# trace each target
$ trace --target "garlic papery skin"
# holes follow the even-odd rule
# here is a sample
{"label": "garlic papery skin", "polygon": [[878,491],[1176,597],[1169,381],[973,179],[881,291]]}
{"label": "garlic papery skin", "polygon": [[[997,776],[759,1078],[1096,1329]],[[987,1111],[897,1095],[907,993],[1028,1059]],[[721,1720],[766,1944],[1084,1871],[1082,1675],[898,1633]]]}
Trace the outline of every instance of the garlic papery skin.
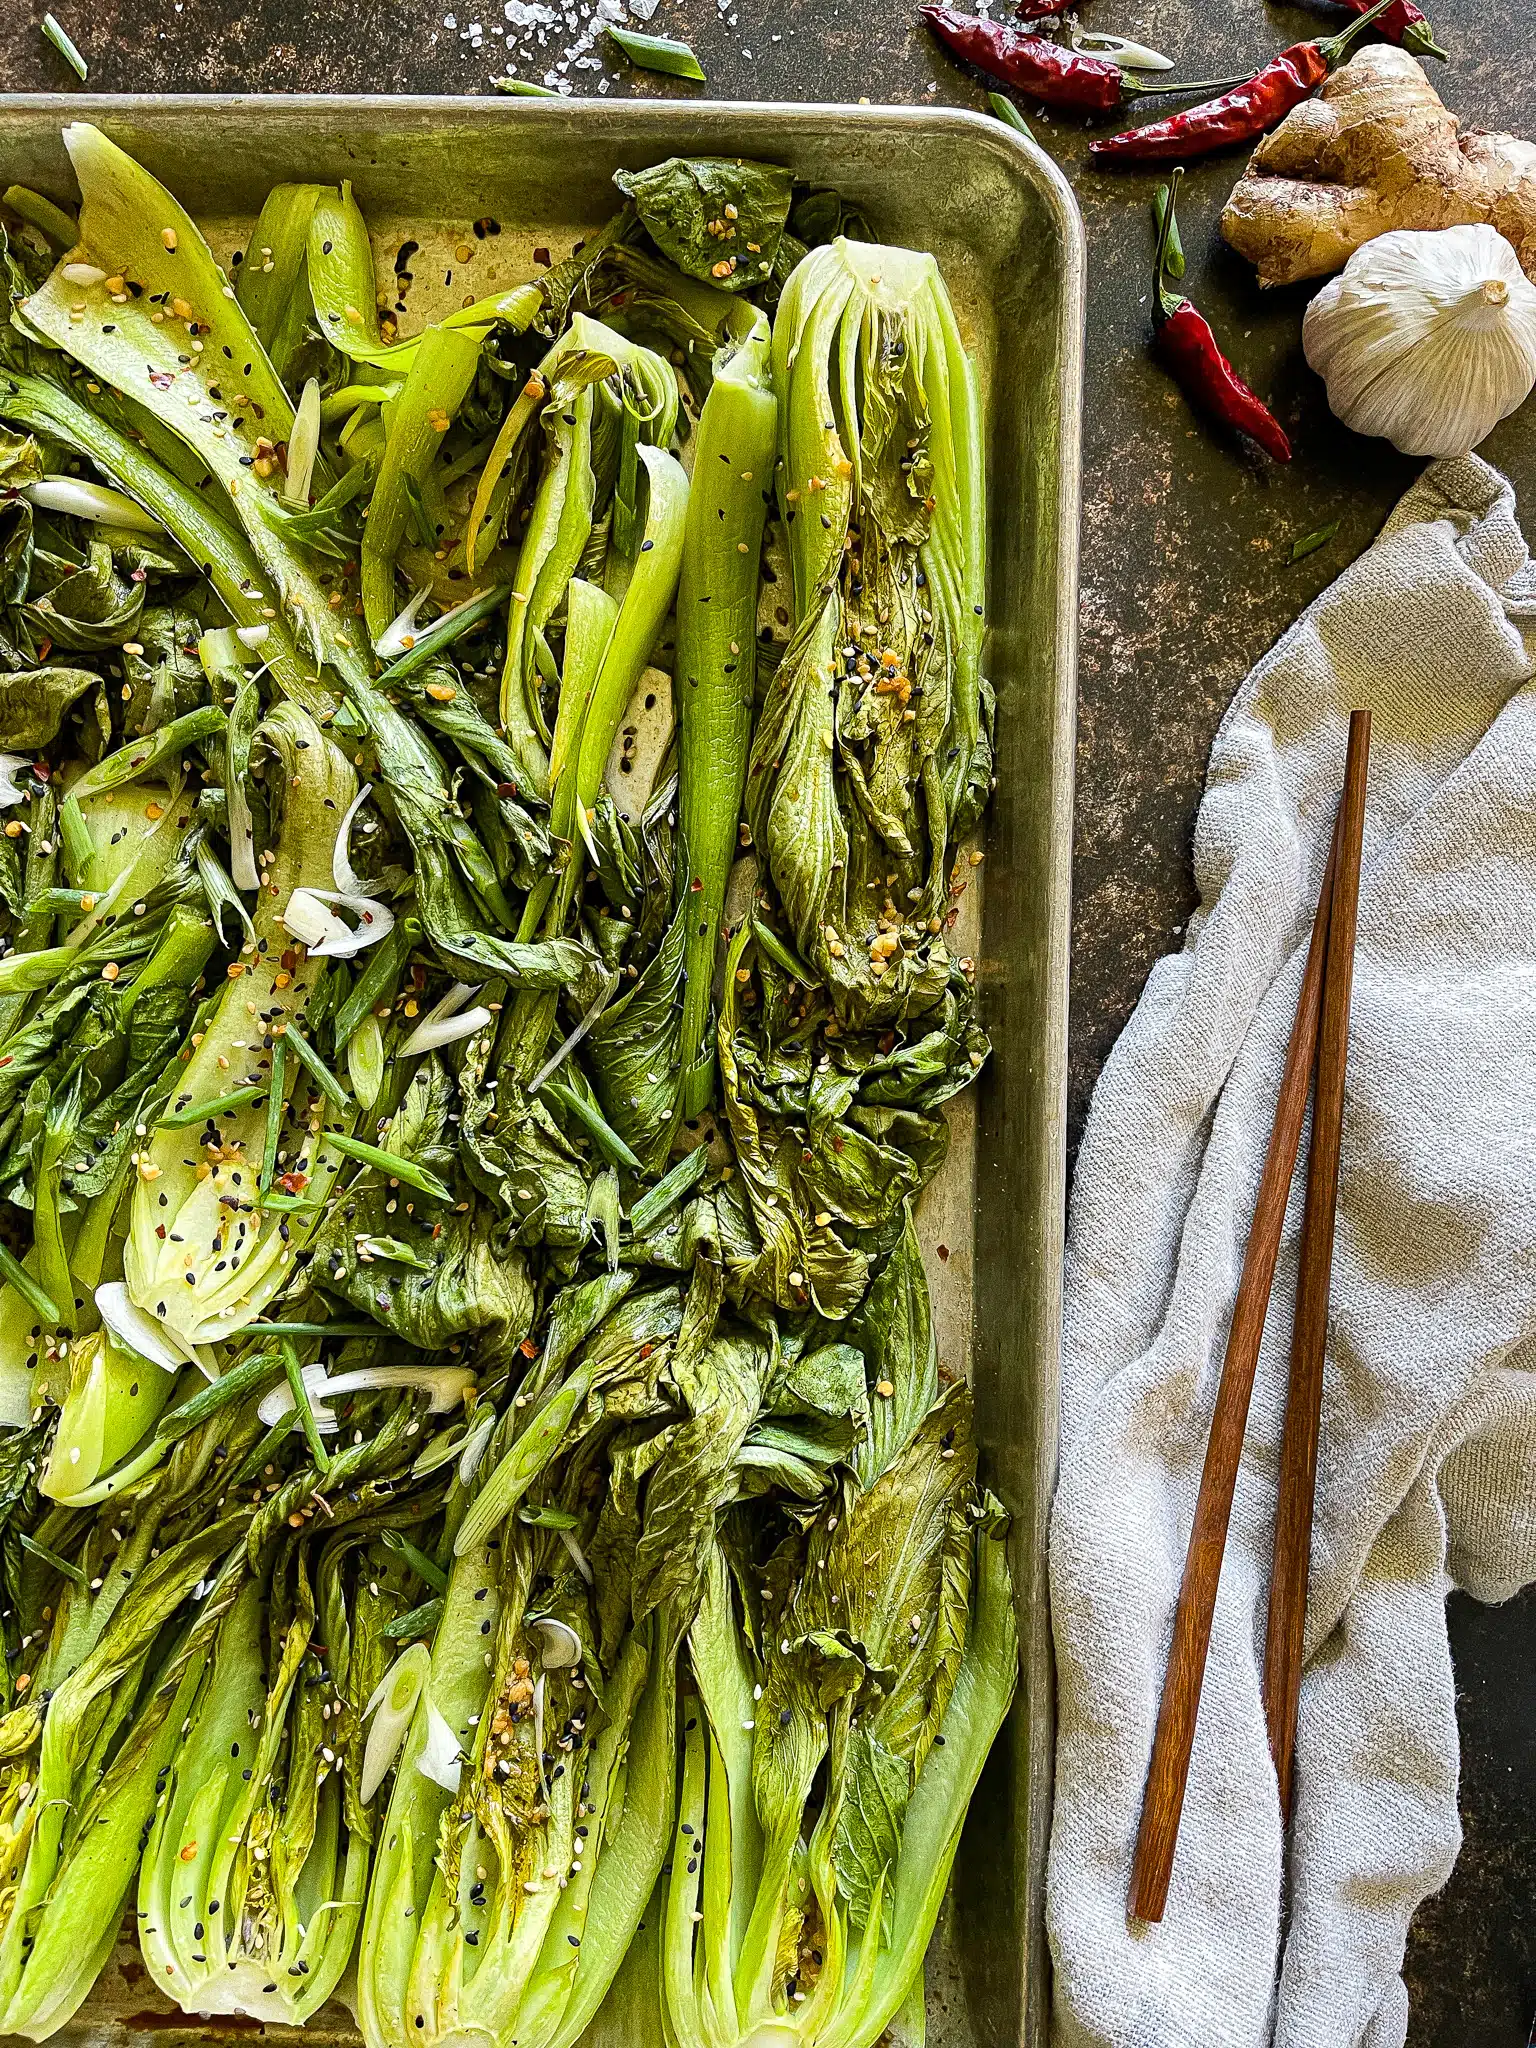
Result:
{"label": "garlic papery skin", "polygon": [[1308,363],[1326,382],[1330,406],[1339,419],[1359,433],[1386,438],[1408,456],[1451,457],[1468,453],[1536,387],[1536,292],[1510,243],[1491,226],[1477,224],[1431,231],[1395,230],[1366,243],[1315,299],[1304,317],[1303,340]]}

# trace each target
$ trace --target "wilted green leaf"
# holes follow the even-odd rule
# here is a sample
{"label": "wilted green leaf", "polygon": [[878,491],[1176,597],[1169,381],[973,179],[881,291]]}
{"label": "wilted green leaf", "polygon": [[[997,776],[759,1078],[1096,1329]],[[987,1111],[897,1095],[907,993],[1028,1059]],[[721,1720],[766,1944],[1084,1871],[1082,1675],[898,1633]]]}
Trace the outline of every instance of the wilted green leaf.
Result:
{"label": "wilted green leaf", "polygon": [[100,678],[90,670],[51,665],[0,676],[0,749],[28,751],[44,746],[55,738],[69,708],[88,690],[99,686]]}
{"label": "wilted green leaf", "polygon": [[642,222],[660,250],[686,274],[736,292],[757,285],[768,274],[788,218],[792,192],[792,175],[779,166],[725,158],[674,158],[641,172],[617,172],[615,182],[634,202]]}

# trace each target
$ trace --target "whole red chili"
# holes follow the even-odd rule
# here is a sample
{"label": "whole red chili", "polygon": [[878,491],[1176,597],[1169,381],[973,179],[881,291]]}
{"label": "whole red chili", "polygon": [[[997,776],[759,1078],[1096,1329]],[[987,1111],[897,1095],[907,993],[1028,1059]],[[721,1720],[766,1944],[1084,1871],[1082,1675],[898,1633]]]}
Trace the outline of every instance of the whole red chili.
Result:
{"label": "whole red chili", "polygon": [[1292,460],[1291,442],[1277,419],[1233,368],[1220,349],[1208,321],[1189,300],[1168,290],[1167,262],[1171,238],[1175,232],[1175,204],[1182,168],[1173,172],[1157,244],[1154,304],[1155,341],[1161,359],[1192,405],[1220,423],[1250,437],[1279,463]]}
{"label": "whole red chili", "polygon": [[1145,162],[1197,156],[1258,139],[1310,96],[1331,71],[1348,56],[1366,28],[1374,24],[1396,0],[1375,0],[1375,5],[1337,36],[1322,41],[1298,43],[1276,57],[1251,79],[1213,99],[1163,120],[1093,141],[1089,155],[1101,160]]}
{"label": "whole red chili", "polygon": [[[1446,60],[1446,53],[1437,42],[1425,14],[1412,0],[1394,0],[1394,4],[1377,19],[1377,28],[1382,35],[1401,44],[1415,54]],[[1339,4],[1358,14],[1366,13],[1371,0],[1337,0]]]}
{"label": "whole red chili", "polygon": [[1147,86],[1128,79],[1119,66],[1106,58],[1080,54],[1045,37],[1022,32],[1010,26],[941,5],[922,7],[923,18],[949,50],[991,77],[1009,85],[1024,96],[1057,107],[1090,113],[1109,112],[1126,98],[1143,94],[1211,90],[1211,83]]}

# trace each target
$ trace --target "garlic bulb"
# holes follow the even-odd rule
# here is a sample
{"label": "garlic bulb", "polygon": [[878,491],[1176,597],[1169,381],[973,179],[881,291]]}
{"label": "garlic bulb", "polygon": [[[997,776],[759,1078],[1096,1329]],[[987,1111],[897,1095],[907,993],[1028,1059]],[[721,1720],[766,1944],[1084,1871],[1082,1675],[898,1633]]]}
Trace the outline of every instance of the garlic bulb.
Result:
{"label": "garlic bulb", "polygon": [[1467,453],[1524,400],[1536,383],[1536,293],[1510,243],[1489,225],[1468,225],[1432,231],[1395,230],[1366,243],[1308,308],[1302,334],[1307,361],[1326,382],[1330,406],[1339,419],[1360,433],[1385,437],[1408,455],[1444,457]]}

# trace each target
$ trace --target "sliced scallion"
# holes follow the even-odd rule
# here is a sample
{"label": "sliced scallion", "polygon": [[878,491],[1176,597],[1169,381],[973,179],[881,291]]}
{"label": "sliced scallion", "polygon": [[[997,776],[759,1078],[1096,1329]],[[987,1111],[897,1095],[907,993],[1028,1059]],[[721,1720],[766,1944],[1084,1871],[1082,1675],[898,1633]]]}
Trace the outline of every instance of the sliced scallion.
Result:
{"label": "sliced scallion", "polygon": [[451,1191],[436,1175],[399,1155],[339,1132],[326,1131],[323,1141],[348,1156],[426,1194],[434,1199],[449,1203],[453,1199]]}
{"label": "sliced scallion", "polygon": [[421,1605],[406,1612],[385,1625],[381,1633],[387,1638],[393,1641],[423,1637],[432,1633],[442,1613],[444,1602],[440,1594]]}
{"label": "sliced scallion", "polygon": [[264,1085],[248,1085],[201,1104],[194,1104],[161,1116],[159,1128],[182,1128],[200,1125],[212,1118],[244,1107],[261,1099],[267,1091]]}
{"label": "sliced scallion", "polygon": [[636,67],[685,80],[705,83],[706,75],[689,44],[669,38],[639,33],[611,24],[606,25],[606,33]]}
{"label": "sliced scallion", "polygon": [[0,1244],[0,1275],[14,1287],[37,1313],[46,1327],[57,1327],[60,1320],[60,1311],[51,1298],[9,1249]]}
{"label": "sliced scallion", "polygon": [[85,1571],[62,1557],[52,1549],[23,1532],[19,1538],[22,1549],[45,1563],[75,1584],[85,1586],[88,1582]]}
{"label": "sliced scallion", "polygon": [[356,1107],[337,1078],[332,1073],[298,1027],[290,1019],[280,1036],[296,1055],[326,1097],[338,1108],[344,1111],[351,1111]]}
{"label": "sliced scallion", "polygon": [[447,1591],[447,1573],[398,1530],[387,1530],[382,1533],[381,1540],[385,1546],[405,1558],[423,1581],[439,1593]]}
{"label": "sliced scallion", "polygon": [[11,185],[0,197],[0,205],[37,229],[59,250],[66,251],[74,247],[78,239],[78,228],[74,217],[42,195],[25,186]]}
{"label": "sliced scallion", "polygon": [[273,1351],[265,1351],[232,1367],[217,1380],[162,1416],[156,1426],[155,1436],[165,1442],[178,1440],[198,1427],[217,1411],[252,1394],[264,1393],[284,1370],[283,1360]]}
{"label": "sliced scallion", "polygon": [[72,39],[53,14],[49,12],[44,15],[41,26],[45,36],[83,82],[88,78],[88,63]]}
{"label": "sliced scallion", "polygon": [[645,1235],[698,1184],[707,1168],[709,1152],[708,1145],[699,1145],[680,1160],[651,1188],[633,1204],[629,1218],[631,1232],[637,1237]]}
{"label": "sliced scallion", "polygon": [[1033,139],[1032,132],[1024,118],[1012,101],[999,92],[989,92],[988,101],[992,113],[1002,124],[1011,128],[1016,132]]}
{"label": "sliced scallion", "polygon": [[329,1470],[330,1460],[323,1444],[296,1347],[290,1340],[284,1339],[281,1345],[282,1361],[297,1415],[317,1471],[323,1476]]}

